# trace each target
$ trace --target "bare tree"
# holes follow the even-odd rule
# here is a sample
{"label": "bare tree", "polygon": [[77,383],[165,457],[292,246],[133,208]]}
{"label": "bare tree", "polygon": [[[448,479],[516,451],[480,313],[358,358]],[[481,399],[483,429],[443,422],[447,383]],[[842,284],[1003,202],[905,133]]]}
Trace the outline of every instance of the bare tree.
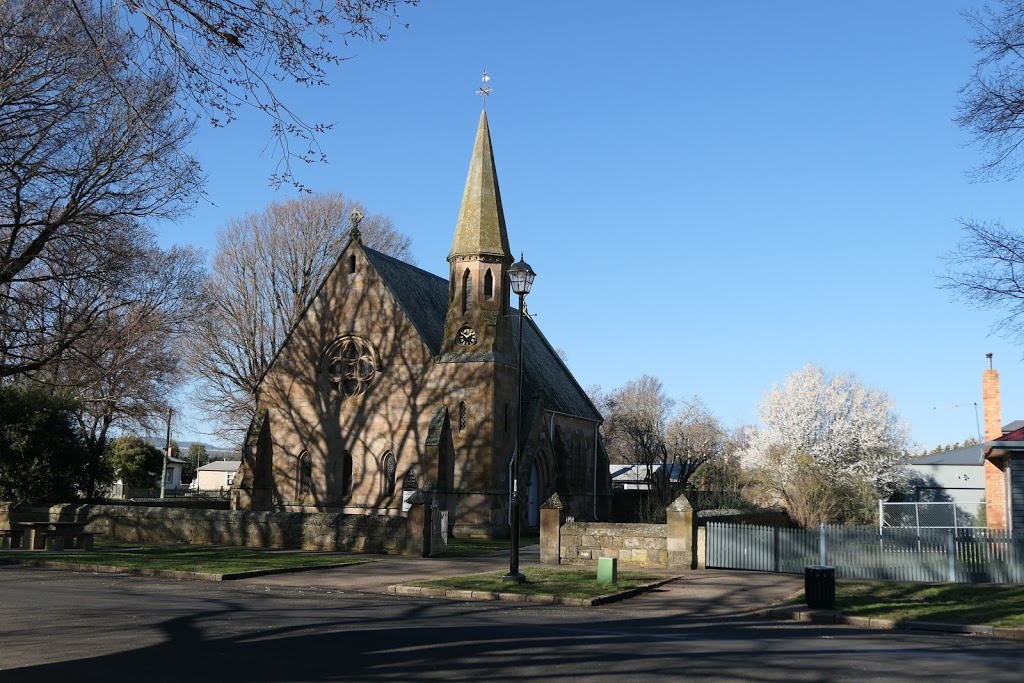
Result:
{"label": "bare tree", "polygon": [[1016,176],[1022,168],[1021,145],[1024,140],[1024,3],[1020,0],[1001,0],[995,9],[988,5],[964,13],[975,35],[972,41],[979,53],[974,74],[961,91],[960,113],[956,121],[975,135],[975,141],[990,155],[977,171],[984,176],[1000,174],[1010,177]]}
{"label": "bare tree", "polygon": [[[126,60],[138,47],[105,16],[61,0],[9,0],[0,7],[0,186],[0,377],[36,372],[78,342],[110,307],[100,292],[107,272],[116,272],[135,240],[135,229],[146,219],[179,217],[201,188],[202,177],[193,159],[184,151],[193,126],[175,115],[175,81],[159,73],[145,78],[126,69]],[[55,317],[52,302],[60,300],[62,318]],[[89,34],[81,31],[81,21],[89,21]]]}
{"label": "bare tree", "polygon": [[942,278],[942,286],[952,291],[958,297],[974,306],[984,309],[1001,309],[1003,313],[997,328],[1000,333],[1019,342],[1024,342],[1024,250],[1024,234],[1020,230],[1005,227],[1000,222],[962,221],[964,236],[956,251],[946,256],[947,271]]}
{"label": "bare tree", "polygon": [[294,181],[290,165],[293,160],[308,162],[323,159],[315,137],[333,126],[325,122],[306,122],[280,97],[278,85],[288,83],[311,88],[327,84],[327,69],[347,59],[336,46],[348,46],[355,41],[382,42],[398,20],[399,5],[416,4],[419,0],[255,0],[240,2],[228,0],[63,0],[77,11],[86,34],[93,34],[97,13],[117,21],[139,47],[126,59],[125,67],[141,77],[167,76],[178,90],[182,107],[189,108],[216,127],[231,123],[240,108],[250,108],[268,116],[271,123],[268,145],[274,147],[279,162],[273,181]]}
{"label": "bare tree", "polygon": [[606,396],[601,396],[599,390],[591,389],[592,397],[600,401],[606,417],[604,436],[610,459],[614,462],[640,465],[653,494],[650,513],[663,510],[673,496],[686,489],[691,479],[704,464],[723,458],[728,438],[720,424],[700,398],[696,397],[681,402],[678,410],[674,409],[677,403],[665,394],[660,380],[649,375],[644,375]]}
{"label": "bare tree", "polygon": [[[264,210],[230,222],[219,232],[217,252],[205,290],[211,308],[189,340],[189,364],[200,380],[195,397],[202,410],[209,411],[228,433],[237,435],[247,427],[255,411],[255,391],[258,383],[300,315],[337,260],[350,235],[349,215],[360,206],[338,193],[326,193],[273,203]],[[393,256],[409,260],[410,239],[395,230],[389,218],[378,215],[366,216],[359,225],[363,244]]]}
{"label": "bare tree", "polygon": [[[97,296],[106,302],[87,332],[40,371],[29,374],[28,379],[75,398],[78,405],[76,415],[89,457],[87,496],[92,497],[103,479],[101,461],[112,427],[156,432],[158,422],[166,413],[170,396],[181,378],[180,355],[181,340],[199,316],[203,301],[200,290],[203,273],[202,256],[192,249],[175,248],[165,251],[151,243],[141,242],[110,275],[95,286]],[[75,297],[59,297],[55,305],[59,318],[62,304],[74,305]]]}

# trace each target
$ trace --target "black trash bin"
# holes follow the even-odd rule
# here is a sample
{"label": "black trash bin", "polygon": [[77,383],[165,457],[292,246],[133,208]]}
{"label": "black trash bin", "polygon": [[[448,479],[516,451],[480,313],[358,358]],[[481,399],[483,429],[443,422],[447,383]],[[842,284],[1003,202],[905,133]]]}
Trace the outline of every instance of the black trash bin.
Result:
{"label": "black trash bin", "polygon": [[835,605],[835,568],[831,566],[817,565],[805,567],[805,600],[808,607],[815,609],[833,609]]}

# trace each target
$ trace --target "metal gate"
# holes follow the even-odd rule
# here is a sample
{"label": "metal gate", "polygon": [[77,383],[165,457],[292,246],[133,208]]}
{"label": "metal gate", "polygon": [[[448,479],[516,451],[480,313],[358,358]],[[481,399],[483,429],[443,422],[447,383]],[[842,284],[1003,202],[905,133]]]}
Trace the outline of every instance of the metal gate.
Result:
{"label": "metal gate", "polygon": [[438,503],[435,499],[431,505],[431,527],[430,548],[429,555],[432,557],[443,553],[447,550],[448,540],[448,509],[443,510],[439,509]]}

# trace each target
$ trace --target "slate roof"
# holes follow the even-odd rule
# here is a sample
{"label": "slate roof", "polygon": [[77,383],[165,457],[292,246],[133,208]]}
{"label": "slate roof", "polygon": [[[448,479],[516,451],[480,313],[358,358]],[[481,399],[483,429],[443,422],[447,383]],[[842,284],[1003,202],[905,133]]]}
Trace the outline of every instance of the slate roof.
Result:
{"label": "slate roof", "polygon": [[913,458],[909,462],[910,466],[923,465],[982,465],[984,459],[981,445],[974,445]]}
{"label": "slate roof", "polygon": [[[443,340],[445,318],[448,310],[448,280],[364,246],[365,254],[412,323],[431,352],[436,356],[440,353]],[[598,421],[603,419],[532,319],[527,318],[524,325],[524,396],[540,393],[543,398],[545,409]],[[512,326],[514,349],[518,343],[518,321]]]}

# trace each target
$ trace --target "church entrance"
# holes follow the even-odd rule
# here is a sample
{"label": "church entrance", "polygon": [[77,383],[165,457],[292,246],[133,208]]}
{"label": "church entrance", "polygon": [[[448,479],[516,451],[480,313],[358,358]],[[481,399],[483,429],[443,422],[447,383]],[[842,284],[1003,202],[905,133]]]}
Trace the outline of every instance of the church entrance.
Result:
{"label": "church entrance", "polygon": [[531,467],[528,493],[527,516],[527,527],[534,528],[539,526],[539,510],[540,502],[539,481],[537,468],[535,462]]}

